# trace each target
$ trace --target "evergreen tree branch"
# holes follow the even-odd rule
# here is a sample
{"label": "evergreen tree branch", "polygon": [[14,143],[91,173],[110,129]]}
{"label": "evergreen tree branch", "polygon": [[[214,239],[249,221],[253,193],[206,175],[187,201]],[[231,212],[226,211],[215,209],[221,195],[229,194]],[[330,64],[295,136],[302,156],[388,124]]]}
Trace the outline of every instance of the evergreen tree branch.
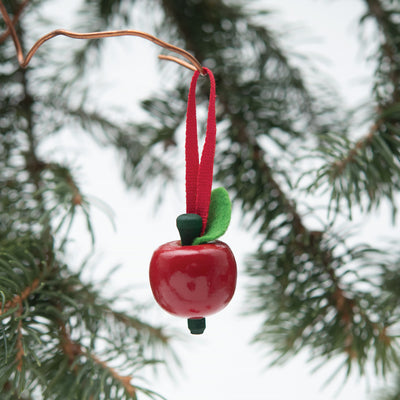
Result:
{"label": "evergreen tree branch", "polygon": [[122,322],[125,326],[133,328],[139,330],[145,330],[149,332],[149,337],[157,337],[161,344],[166,345],[171,340],[171,336],[165,333],[162,328],[153,326],[138,319],[121,312],[114,310],[110,308],[106,311],[117,321]]}
{"label": "evergreen tree branch", "polygon": [[16,355],[16,366],[18,371],[21,372],[23,364],[23,358],[25,354],[23,346],[23,342],[22,323],[22,317],[23,309],[22,304],[20,304],[17,311],[15,316],[17,320],[18,319],[19,319],[17,327],[17,331],[16,350],[17,350]]}
{"label": "evergreen tree branch", "polygon": [[[358,336],[354,327],[360,324],[356,321],[361,318],[362,322],[370,330],[376,332],[375,339],[388,347],[392,346],[391,341],[386,334],[386,326],[372,321],[367,311],[360,301],[362,297],[355,295],[350,288],[344,289],[344,285],[336,272],[337,266],[342,265],[333,254],[332,245],[327,246],[328,238],[328,232],[312,231],[305,226],[302,216],[297,212],[295,204],[285,195],[280,186],[272,176],[271,169],[265,161],[265,153],[255,144],[252,158],[257,161],[257,170],[266,178],[266,191],[274,192],[274,200],[281,206],[280,212],[287,218],[285,225],[289,230],[289,234],[282,238],[265,235],[269,240],[264,243],[268,246],[271,240],[278,242],[277,248],[281,245],[285,246],[286,250],[283,254],[288,264],[284,276],[277,272],[275,279],[281,279],[293,275],[301,275],[304,271],[300,263],[293,260],[293,253],[296,258],[306,257],[307,262],[311,262],[315,269],[319,269],[320,279],[324,282],[325,292],[324,296],[331,307],[328,312],[334,310],[335,318],[344,336],[342,342],[331,352],[339,350],[347,355],[349,365],[354,361],[359,363],[361,372],[363,372],[367,357],[367,349],[361,350]],[[280,357],[291,352],[295,353],[307,344],[313,346],[312,337],[307,337],[309,333],[304,333],[323,321],[328,309],[317,311],[318,307],[310,305],[315,314],[312,319],[291,324],[295,331],[288,330],[286,334],[278,328],[282,320],[277,323],[278,335],[273,339],[281,352],[276,361],[284,359]],[[276,313],[284,313],[290,307],[285,307],[274,311],[270,309],[271,315],[267,317],[265,323],[266,331],[272,331],[276,321]],[[263,280],[263,273],[271,274],[262,267],[258,270],[255,266],[248,267],[249,274]],[[257,261],[272,259],[273,251],[265,252],[261,248],[257,257]],[[262,229],[273,231],[271,225],[271,218],[258,212],[257,217],[263,221],[268,221],[268,225],[263,225]],[[251,140],[244,128],[239,136],[243,140],[242,145],[246,147]],[[277,294],[279,297],[288,288],[288,281]],[[257,337],[257,341],[264,341],[266,337],[261,331]],[[255,293],[262,298],[264,294],[252,291],[252,297],[253,301]],[[303,342],[299,341],[303,335],[308,338]],[[382,358],[379,360],[384,364],[386,359]],[[243,191],[250,190],[244,186]],[[361,347],[370,345],[364,343]],[[262,310],[267,309],[264,304]],[[294,316],[287,320],[294,320]],[[301,290],[307,291],[305,287]],[[305,305],[304,310],[309,306]]]}
{"label": "evergreen tree branch", "polygon": [[99,366],[110,374],[112,378],[119,382],[126,392],[131,398],[136,398],[136,391],[135,387],[131,384],[132,376],[123,376],[118,373],[115,369],[111,367],[105,362],[99,359],[99,357],[83,348],[80,344],[71,340],[64,323],[60,323],[61,338],[62,348],[65,354],[68,358],[70,365],[74,365],[74,370],[77,375],[79,373],[79,369],[77,363],[77,358],[82,357],[87,357],[94,361],[95,364]]}
{"label": "evergreen tree branch", "polygon": [[398,138],[400,115],[400,64],[397,55],[400,51],[400,29],[396,19],[400,10],[397,3],[390,3],[380,0],[365,0],[368,11],[361,21],[368,18],[374,20],[378,33],[377,37],[378,53],[374,58],[377,62],[373,92],[375,96],[375,106],[376,112],[371,115],[372,122],[368,133],[355,142],[349,139],[350,135],[351,123],[348,129],[347,136],[338,135],[335,131],[324,136],[318,152],[323,164],[316,174],[315,181],[308,189],[320,189],[330,192],[331,202],[334,206],[336,212],[342,209],[345,203],[351,216],[352,205],[364,207],[366,201],[368,211],[380,205],[382,199],[388,199],[392,206],[394,217],[397,211],[395,195],[400,189],[398,178],[400,171],[400,142]]}
{"label": "evergreen tree branch", "polygon": [[332,164],[329,174],[332,178],[330,179],[334,179],[341,175],[342,175],[348,164],[353,163],[356,156],[360,154],[360,151],[364,150],[369,147],[374,137],[377,133],[382,122],[378,121],[377,123],[373,124],[368,133],[368,134],[362,137],[354,143],[353,147],[350,149],[343,159],[337,160]]}
{"label": "evergreen tree branch", "polygon": [[400,44],[397,35],[400,31],[398,23],[393,21],[392,17],[396,10],[385,9],[383,0],[365,0],[368,8],[368,15],[374,18],[381,33],[382,33],[383,39],[381,46],[384,55],[387,59],[390,66],[388,76],[392,84],[393,90],[391,96],[392,100],[391,103],[394,104],[400,102],[400,71],[398,57],[397,55],[400,49]]}
{"label": "evergreen tree branch", "polygon": [[[60,342],[62,350],[67,357],[70,366],[75,363],[76,358],[82,354],[81,347],[79,344],[72,341],[68,332],[65,324],[63,321],[59,321],[60,333]],[[74,372],[77,372],[78,367],[75,364],[74,368]]]}
{"label": "evergreen tree branch", "polygon": [[400,381],[398,376],[399,375],[395,376],[393,380],[393,384],[389,385],[385,385],[386,387],[376,392],[376,393],[373,397],[374,400],[398,400],[400,397]]}
{"label": "evergreen tree branch", "polygon": [[315,174],[315,181],[306,189],[314,191],[330,192],[330,210],[333,205],[335,213],[347,208],[351,217],[353,206],[360,206],[362,210],[367,202],[367,210],[371,211],[374,207],[378,207],[384,198],[388,199],[392,207],[394,217],[397,210],[395,195],[400,189],[400,183],[397,178],[400,172],[400,144],[397,133],[398,105],[379,115],[367,134],[354,143],[344,136],[339,136],[333,133],[326,135],[322,146],[318,150],[319,156],[324,163],[316,172],[311,170],[310,174]]}
{"label": "evergreen tree branch", "polygon": [[4,304],[3,305],[0,301],[0,316],[6,313],[10,310],[17,307],[21,307],[24,301],[27,300],[30,295],[39,287],[40,283],[40,282],[39,278],[35,278],[32,282],[31,285],[26,287],[21,293],[21,294],[14,296],[14,298]]}
{"label": "evergreen tree branch", "polygon": [[[66,381],[71,380],[71,385],[68,390],[84,390],[85,384],[90,385],[93,395],[100,388],[99,381],[105,374],[114,380],[106,384],[123,388],[128,398],[136,398],[136,387],[130,383],[133,375],[121,375],[115,367],[110,365],[95,353],[96,342],[105,340],[104,356],[109,359],[111,353],[118,360],[125,356],[126,361],[121,368],[132,369],[153,361],[145,359],[143,353],[152,350],[155,355],[158,343],[164,347],[169,345],[170,340],[161,329],[152,327],[135,317],[113,311],[110,306],[111,302],[101,298],[91,285],[84,285],[79,279],[78,275],[74,275],[59,267],[50,269],[50,273],[40,283],[34,282],[35,290],[30,287],[20,290],[22,294],[3,304],[3,310],[7,307],[8,313],[1,314],[5,323],[2,328],[5,342],[0,341],[0,349],[7,351],[7,347],[14,350],[8,350],[8,358],[13,357],[16,369],[20,374],[14,376],[14,386],[18,389],[18,380],[23,379],[29,383],[37,379],[43,384],[43,375],[53,383],[42,389],[52,393],[59,378],[63,375]],[[0,282],[4,279],[12,276],[6,264],[0,263],[5,270],[0,270]],[[38,342],[34,332],[47,332],[48,339]],[[72,340],[66,328],[66,324],[72,327],[76,339]],[[0,377],[0,383],[9,376],[10,371],[5,364],[7,373]],[[60,349],[67,361],[65,367],[60,357]],[[90,338],[90,347],[83,344],[81,344]],[[84,382],[82,380],[82,372],[86,370]],[[76,374],[76,378],[68,377],[72,372]],[[92,364],[93,372],[86,371]],[[23,305],[29,298],[29,306]],[[52,322],[56,316],[58,325]],[[146,389],[140,388],[145,393],[150,393]],[[54,343],[55,335],[60,338]],[[57,364],[57,372],[52,363]],[[121,399],[126,399],[118,392]],[[8,343],[6,349],[1,347]],[[29,375],[32,367],[33,373]]]}
{"label": "evergreen tree branch", "polygon": [[34,398],[29,395],[18,395],[16,391],[13,390],[13,386],[11,382],[9,381],[5,383],[3,387],[2,394],[6,396],[6,399],[4,400],[35,400]]}
{"label": "evergreen tree branch", "polygon": [[124,388],[126,392],[130,397],[135,398],[136,394],[136,389],[131,384],[132,377],[128,375],[129,376],[123,376],[118,373],[115,369],[109,366],[103,361],[101,361],[98,357],[91,353],[85,352],[87,351],[82,351],[82,355],[88,356],[89,357],[98,365],[103,369],[109,372],[112,377],[116,380],[121,383],[121,384]]}
{"label": "evergreen tree branch", "polygon": [[[161,328],[151,326],[136,316],[112,311],[109,300],[104,299],[89,285],[84,285],[64,262],[63,246],[58,247],[60,233],[54,226],[59,220],[63,223],[66,209],[72,223],[76,206],[81,206],[89,218],[87,202],[68,167],[40,157],[39,147],[42,138],[54,132],[43,122],[44,96],[33,92],[37,70],[35,65],[28,71],[18,69],[12,59],[3,56],[13,47],[4,42],[0,54],[1,61],[6,60],[10,74],[0,71],[2,90],[0,94],[1,121],[0,150],[0,305],[2,309],[0,317],[0,356],[3,361],[0,365],[0,397],[10,400],[20,399],[41,391],[42,397],[60,400],[65,398],[96,399],[105,395],[120,400],[136,397],[136,390],[154,397],[154,393],[144,388],[138,388],[131,384],[132,373],[148,364],[159,362],[159,346],[164,350],[170,346],[170,339]],[[62,341],[59,321],[70,328],[70,342]],[[22,49],[24,45],[24,30],[21,22],[17,27]],[[29,9],[37,7],[40,2],[32,2]],[[125,377],[118,369],[129,374]],[[97,347],[102,349],[101,355]]]}
{"label": "evergreen tree branch", "polygon": [[91,330],[91,326],[101,321],[107,326],[111,328],[123,323],[124,336],[132,329],[131,333],[140,332],[143,336],[147,336],[149,342],[156,342],[164,346],[168,345],[172,337],[166,333],[164,329],[148,324],[136,316],[125,313],[126,312],[116,311],[112,306],[114,302],[110,299],[103,299],[92,284],[87,284],[83,283],[78,275],[74,275],[69,283],[59,289],[64,293],[69,295],[72,299],[86,305],[89,309],[84,322],[87,326],[88,330]]}
{"label": "evergreen tree branch", "polygon": [[[122,154],[123,160],[121,163],[124,181],[130,186],[135,186],[142,189],[146,188],[149,182],[151,177],[158,179],[164,184],[172,180],[173,176],[172,169],[170,163],[165,161],[159,156],[158,152],[153,152],[152,148],[154,144],[158,143],[157,135],[161,132],[163,134],[162,141],[165,147],[174,147],[174,141],[172,136],[164,133],[177,130],[178,123],[171,116],[178,107],[168,106],[165,112],[153,113],[161,119],[154,127],[149,124],[119,124],[95,111],[89,112],[82,107],[76,108],[72,108],[67,104],[61,102],[57,102],[57,110],[62,111],[66,117],[84,129],[84,132],[91,134],[95,140],[104,146],[111,146],[119,151],[120,157]],[[184,112],[181,107],[178,112],[183,116]]]}

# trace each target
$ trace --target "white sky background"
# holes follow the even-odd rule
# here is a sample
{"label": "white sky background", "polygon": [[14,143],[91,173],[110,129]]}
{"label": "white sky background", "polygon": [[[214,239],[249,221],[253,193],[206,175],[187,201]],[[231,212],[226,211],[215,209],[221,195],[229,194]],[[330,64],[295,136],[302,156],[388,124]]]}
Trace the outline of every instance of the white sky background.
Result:
{"label": "white sky background", "polygon": [[[101,279],[115,264],[122,264],[121,269],[114,275],[105,291],[109,293],[130,286],[129,296],[153,305],[147,314],[150,321],[164,323],[181,331],[184,339],[177,347],[183,366],[183,370],[173,367],[171,372],[174,378],[164,373],[154,376],[150,370],[146,376],[149,386],[171,400],[245,400],[334,400],[365,400],[369,392],[365,379],[351,378],[344,387],[341,375],[324,389],[324,383],[334,369],[334,362],[311,376],[312,364],[306,364],[307,354],[300,355],[282,367],[265,368],[270,358],[264,356],[268,349],[249,344],[261,321],[258,317],[246,317],[239,315],[244,311],[247,278],[244,274],[244,258],[256,248],[252,236],[240,227],[240,209],[234,209],[233,221],[223,240],[230,245],[236,256],[239,270],[237,291],[233,300],[225,310],[207,319],[207,328],[204,335],[194,337],[188,333],[185,320],[168,315],[153,302],[148,280],[148,265],[153,251],[162,243],[179,238],[174,224],[176,216],[184,212],[184,187],[179,185],[167,191],[165,200],[154,216],[154,190],[149,190],[144,197],[133,191],[127,192],[120,178],[118,159],[112,151],[97,148],[90,139],[81,134],[67,133],[48,145],[48,156],[71,161],[77,168],[79,182],[83,191],[106,202],[115,212],[116,232],[104,214],[93,207],[93,219],[96,232],[96,254],[91,261],[91,277]],[[365,58],[357,38],[357,20],[362,12],[360,0],[259,0],[257,4],[277,11],[277,15],[268,21],[283,32],[292,32],[286,42],[301,53],[320,55],[326,60],[318,65],[337,83],[346,104],[353,105],[368,95],[368,77],[372,70],[364,62]],[[157,65],[158,48],[152,44],[137,38],[108,39],[105,49],[103,74],[93,74],[93,87],[102,107],[118,106],[122,100],[132,111],[130,118],[134,120],[143,116],[138,107],[138,101],[165,85]],[[90,245],[87,236],[83,234],[84,224],[76,223],[74,231],[75,240],[70,244],[71,260],[78,262],[85,256]],[[137,25],[130,28],[148,31],[151,27],[139,18]],[[167,67],[180,75],[182,67],[172,65]],[[291,27],[302,27],[294,34]],[[65,22],[59,27],[70,28]]]}

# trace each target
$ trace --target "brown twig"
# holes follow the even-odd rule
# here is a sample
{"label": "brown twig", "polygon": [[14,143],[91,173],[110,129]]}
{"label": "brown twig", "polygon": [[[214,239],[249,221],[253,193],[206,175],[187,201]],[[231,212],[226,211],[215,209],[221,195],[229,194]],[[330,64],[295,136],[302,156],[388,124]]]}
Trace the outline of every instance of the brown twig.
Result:
{"label": "brown twig", "polygon": [[23,346],[22,319],[21,317],[23,312],[23,303],[29,296],[39,285],[40,281],[37,277],[31,284],[32,285],[25,288],[20,295],[16,295],[13,299],[6,303],[4,306],[0,303],[0,316],[5,313],[9,310],[13,308],[19,306],[15,314],[16,318],[20,318],[18,322],[17,329],[17,336],[16,347],[17,351],[16,358],[17,370],[20,371],[22,370],[23,362],[23,358],[25,354]]}
{"label": "brown twig", "polygon": [[[74,342],[71,338],[64,323],[60,321],[61,343],[61,347],[64,353],[67,357],[70,365],[75,361],[77,357],[84,356],[91,359],[94,363],[98,365],[105,370],[107,370],[114,379],[121,383],[124,388],[126,392],[129,396],[134,397],[136,392],[135,387],[131,383],[132,378],[130,375],[124,376],[120,375],[115,369],[111,367],[105,362],[101,360],[95,355],[89,352],[85,349],[78,343]],[[76,365],[74,369],[74,373],[78,371],[78,366]]]}
{"label": "brown twig", "polygon": [[346,167],[346,166],[352,162],[359,151],[364,148],[368,146],[372,141],[375,135],[383,122],[381,119],[371,126],[369,132],[358,140],[343,159],[335,161],[332,165],[334,172],[335,177],[340,176]]}
{"label": "brown twig", "polygon": [[[22,341],[23,337],[22,330],[22,319],[21,317],[18,323],[17,330],[18,334],[17,335],[16,347],[17,351],[16,358],[17,369],[20,373],[21,372],[23,364],[23,357],[25,354]],[[21,302],[17,311],[16,316],[17,318],[22,316],[23,309],[22,304],[22,302]]]}
{"label": "brown twig", "polygon": [[14,298],[3,305],[0,302],[0,316],[7,312],[9,310],[22,304],[29,296],[39,285],[40,281],[37,277],[32,283],[32,284],[24,289],[20,295],[16,295]]}
{"label": "brown twig", "polygon": [[20,371],[22,370],[23,358],[25,354],[23,346],[22,319],[21,317],[23,312],[23,303],[29,296],[40,284],[40,279],[36,278],[31,285],[25,288],[21,293],[22,294],[17,295],[11,300],[4,304],[0,303],[0,316],[4,314],[8,311],[16,307],[18,307],[15,314],[15,318],[20,318],[18,322],[17,329],[17,336],[16,347],[17,351],[16,358],[17,370]]}
{"label": "brown twig", "polygon": [[[82,355],[81,346],[72,341],[68,332],[65,323],[59,320],[60,334],[60,343],[62,351],[66,355],[68,359],[69,365],[72,365],[75,360],[78,356]],[[78,366],[76,365],[73,372],[77,372]]]}
{"label": "brown twig", "polygon": [[85,351],[82,353],[93,360],[93,361],[104,369],[109,371],[109,372],[113,378],[120,382],[123,386],[128,395],[132,397],[135,395],[136,389],[131,384],[132,377],[128,375],[129,376],[123,376],[118,373],[115,369],[109,366],[104,362],[99,359],[98,357],[93,354],[92,354]]}
{"label": "brown twig", "polygon": [[0,11],[8,28],[10,34],[13,40],[16,49],[18,62],[22,68],[26,68],[36,51],[47,41],[57,36],[66,36],[75,39],[95,39],[111,37],[128,36],[134,36],[143,38],[152,42],[161,47],[178,54],[185,58],[187,62],[175,57],[162,56],[161,58],[173,61],[183,66],[192,70],[197,70],[203,75],[205,75],[203,68],[199,61],[192,55],[188,52],[178,47],[164,41],[154,36],[144,32],[135,30],[122,30],[82,33],[78,33],[60,29],[55,30],[43,36],[34,44],[25,57],[24,58],[22,47],[12,21],[11,20],[6,9],[0,0]]}

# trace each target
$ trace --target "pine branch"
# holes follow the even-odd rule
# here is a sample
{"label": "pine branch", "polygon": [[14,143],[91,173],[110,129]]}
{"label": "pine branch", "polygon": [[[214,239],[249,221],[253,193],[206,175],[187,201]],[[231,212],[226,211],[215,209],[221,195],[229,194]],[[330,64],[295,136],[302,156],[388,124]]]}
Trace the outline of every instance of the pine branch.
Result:
{"label": "pine branch", "polygon": [[[309,230],[304,224],[302,216],[297,212],[293,201],[288,199],[277,182],[273,179],[270,167],[264,162],[265,156],[260,148],[257,146],[252,158],[257,160],[257,168],[267,179],[269,191],[274,191],[274,201],[278,202],[282,208],[281,212],[288,218],[285,224],[289,229],[290,234],[286,238],[291,237],[285,242],[287,261],[289,263],[293,253],[298,257],[303,257],[307,255],[307,261],[313,263],[314,267],[321,266],[319,273],[326,289],[325,295],[329,305],[334,308],[337,320],[346,336],[339,350],[348,355],[349,361],[356,360],[360,365],[362,371],[366,360],[359,351],[359,343],[353,329],[356,319],[361,316],[366,325],[378,331],[378,336],[380,340],[390,346],[385,333],[386,327],[380,326],[372,321],[358,300],[344,289],[340,279],[337,275],[335,265],[341,265],[336,260],[331,247],[326,245],[328,236],[327,232]],[[312,329],[313,325],[321,321],[325,312],[322,310],[316,319],[308,321],[296,334],[293,339],[299,339],[307,328]],[[299,343],[294,347],[294,341],[284,344],[281,348],[281,355],[291,351],[295,352],[299,349],[303,349],[306,343]],[[287,274],[301,274],[302,270],[294,261],[291,267],[287,267]],[[249,267],[250,275],[262,278],[263,271],[257,271],[255,267]],[[270,327],[274,324],[273,320],[275,315],[273,311],[264,324]],[[270,258],[269,254],[260,250],[261,261]],[[244,144],[250,141],[244,130],[241,135]],[[280,340],[285,341],[285,335],[280,331]],[[265,338],[261,332],[258,337],[262,342]],[[266,217],[268,224],[272,224],[270,218]],[[300,328],[300,324],[293,323],[295,327]],[[275,238],[281,246],[281,239]],[[264,224],[261,229],[268,229]],[[286,289],[284,285],[282,292]],[[254,299],[254,294],[250,297]],[[317,308],[313,308],[316,313]]]}
{"label": "pine branch", "polygon": [[79,369],[77,363],[77,358],[82,357],[90,358],[95,364],[99,366],[104,370],[123,387],[130,398],[136,398],[136,391],[135,387],[131,384],[132,376],[123,376],[119,374],[116,370],[103,361],[102,361],[94,354],[90,352],[83,348],[80,344],[75,342],[71,340],[70,336],[67,331],[65,324],[60,323],[61,338],[62,348],[64,353],[68,358],[70,365],[74,365],[74,370],[75,374],[79,374]]}
{"label": "pine branch", "polygon": [[[374,363],[376,375],[385,375],[398,367],[399,361],[398,355],[399,345],[396,336],[391,330],[393,323],[399,316],[399,312],[391,305],[381,299],[381,292],[375,292],[376,287],[374,278],[369,279],[364,275],[368,269],[375,270],[381,261],[374,260],[374,250],[368,247],[349,249],[340,254],[337,248],[332,257],[331,264],[341,281],[340,288],[331,284],[335,279],[328,276],[323,258],[308,259],[301,253],[293,254],[279,250],[283,243],[279,243],[278,248],[269,250],[260,250],[259,254],[251,259],[248,270],[251,276],[258,278],[259,283],[250,288],[252,303],[251,310],[265,315],[265,321],[255,341],[272,343],[276,356],[274,363],[284,362],[291,356],[307,348],[311,350],[311,360],[315,363],[322,358],[318,368],[334,357],[344,360],[341,370],[348,376],[356,364],[361,376],[370,362]],[[357,288],[360,282],[371,288],[362,290]],[[290,243],[294,239],[289,232]],[[348,280],[353,273],[354,279]]]}
{"label": "pine branch", "polygon": [[[147,188],[151,178],[158,179],[164,186],[166,182],[172,181],[173,177],[172,169],[170,163],[163,160],[159,155],[159,151],[153,151],[153,145],[158,142],[156,138],[160,134],[162,135],[161,140],[164,146],[170,148],[174,147],[174,141],[168,133],[177,129],[176,121],[171,116],[178,107],[172,108],[166,101],[167,108],[154,113],[161,121],[153,126],[149,124],[119,124],[104,116],[96,112],[89,112],[81,108],[72,108],[60,102],[57,105],[57,109],[63,112],[66,118],[72,119],[83,128],[85,132],[91,134],[101,145],[115,148],[123,158],[121,162],[122,172],[124,181],[129,187],[133,186],[143,190]],[[180,113],[184,114],[184,109],[180,108]]]}
{"label": "pine branch", "polygon": [[34,398],[28,395],[19,395],[13,390],[13,386],[11,382],[6,382],[3,387],[2,391],[2,395],[5,396],[5,400],[35,400]]}
{"label": "pine branch", "polygon": [[15,315],[16,319],[18,319],[17,332],[16,349],[17,351],[15,360],[16,364],[16,367],[19,372],[21,372],[23,364],[23,358],[25,354],[23,346],[22,320],[23,309],[22,304],[20,304],[17,311]]}
{"label": "pine branch", "polygon": [[400,142],[398,138],[398,106],[383,112],[376,118],[377,122],[372,125],[368,134],[362,137],[355,143],[343,136],[339,136],[334,133],[326,135],[322,146],[318,150],[319,156],[324,163],[316,172],[311,170],[310,174],[316,175],[315,180],[307,189],[314,192],[319,190],[330,193],[330,208],[333,204],[335,213],[343,210],[345,205],[351,217],[353,206],[359,206],[363,208],[367,202],[367,210],[371,211],[374,207],[378,207],[384,198],[388,199],[392,207],[394,217],[397,210],[395,195],[400,189],[400,183],[397,178],[400,172]]}
{"label": "pine branch", "polygon": [[[3,341],[0,341],[0,350],[5,352],[5,360],[13,358],[16,371],[11,380],[19,394],[19,380],[26,381],[28,386],[38,379],[40,387],[46,380],[50,383],[42,388],[49,393],[55,393],[63,389],[56,384],[62,375],[65,382],[71,381],[68,391],[84,391],[87,384],[93,396],[101,388],[100,381],[106,375],[113,379],[106,385],[124,388],[126,398],[117,390],[118,399],[136,398],[136,387],[131,384],[132,375],[122,375],[112,366],[95,353],[97,343],[102,342],[103,353],[107,359],[126,360],[120,368],[133,369],[152,361],[144,358],[144,352],[152,352],[156,355],[157,345],[168,346],[171,339],[159,328],[155,328],[137,318],[112,309],[110,300],[102,299],[92,286],[83,284],[77,275],[69,273],[65,267],[53,266],[42,280],[37,279],[30,285],[21,290],[19,295],[2,304],[3,312],[1,317],[5,322],[2,326]],[[9,277],[16,282],[21,281],[20,277],[15,278],[16,271],[11,271],[6,264],[0,263],[0,282]],[[3,379],[9,379],[11,371],[7,364],[0,366],[0,387]],[[72,327],[71,332],[76,336],[73,341],[67,329],[67,324]],[[37,333],[47,333],[38,341]],[[90,347],[82,345],[90,339]],[[146,389],[140,388],[145,393],[150,393]],[[25,267],[26,272],[30,274],[30,269]],[[60,350],[65,358],[60,358]],[[59,323],[54,324],[55,317]],[[73,371],[75,378],[70,376]]]}
{"label": "pine branch", "polygon": [[14,296],[14,298],[4,304],[3,305],[0,301],[0,316],[6,313],[10,310],[17,307],[22,307],[24,301],[38,288],[40,284],[40,280],[37,278],[35,278],[30,286],[27,286],[21,293],[21,294]]}
{"label": "pine branch", "polygon": [[[326,286],[330,289],[327,295],[330,304],[334,307],[346,333],[346,339],[342,350],[346,352],[351,359],[358,359],[354,349],[354,339],[352,331],[352,327],[355,319],[362,307],[342,289],[342,285],[333,265],[335,260],[331,249],[324,246],[324,232],[320,231],[310,231],[304,224],[302,216],[297,211],[295,205],[292,200],[289,200],[282,190],[280,186],[273,178],[271,169],[264,160],[266,156],[259,146],[255,144],[253,159],[257,160],[259,172],[267,177],[268,185],[268,190],[275,192],[274,200],[278,202],[283,208],[282,212],[287,216],[291,217],[288,224],[295,240],[290,244],[295,248],[288,249],[299,256],[307,254],[309,261],[317,264],[322,262],[323,268],[321,272],[325,278],[329,278],[329,282]],[[246,130],[243,128],[239,136],[242,140],[242,145],[247,145],[252,139],[246,134]],[[366,313],[362,313],[366,323],[371,326],[375,326],[369,318]],[[380,335],[382,335],[383,330],[382,328]]]}
{"label": "pine branch", "polygon": [[82,351],[82,355],[88,356],[89,357],[98,365],[102,368],[109,372],[112,377],[116,380],[121,383],[125,390],[128,395],[133,398],[136,398],[136,390],[131,384],[132,377],[130,376],[123,376],[118,373],[115,369],[109,366],[104,362],[99,359],[98,357],[91,353],[89,353]]}
{"label": "pine branch", "polygon": [[400,50],[400,43],[398,37],[400,30],[397,22],[392,21],[392,16],[398,12],[398,9],[385,9],[384,4],[381,0],[365,0],[368,8],[368,15],[375,19],[379,30],[382,33],[383,39],[381,46],[383,54],[388,61],[389,67],[390,65],[388,76],[392,84],[391,104],[397,104],[400,100],[400,68],[398,58],[398,54]]}
{"label": "pine branch", "polygon": [[398,400],[400,397],[400,381],[397,373],[397,377],[396,375],[393,380],[393,384],[389,385],[385,385],[386,387],[376,392],[377,393],[373,396],[373,400]]}
{"label": "pine branch", "polygon": [[388,199],[392,207],[394,217],[397,211],[397,206],[395,196],[400,189],[400,184],[397,178],[400,172],[400,154],[399,127],[400,115],[399,111],[400,103],[400,65],[397,55],[400,51],[400,31],[399,26],[395,20],[400,10],[394,3],[392,7],[380,0],[365,0],[368,8],[367,14],[361,19],[373,18],[376,23],[376,28],[380,35],[376,35],[379,48],[377,56],[376,81],[373,91],[376,98],[375,113],[370,118],[372,122],[368,133],[355,142],[346,137],[334,132],[326,135],[318,151],[323,164],[317,172],[315,181],[308,189],[320,189],[330,192],[331,202],[334,206],[336,212],[342,209],[345,202],[351,216],[352,206],[363,206],[367,201],[367,210],[371,211],[373,207],[378,207],[383,199]]}
{"label": "pine branch", "polygon": [[117,321],[122,322],[125,326],[133,328],[137,330],[145,331],[149,331],[149,337],[155,337],[164,345],[169,344],[167,343],[171,340],[171,336],[165,333],[162,328],[153,326],[138,319],[120,312],[114,310],[110,308],[106,311]]}
{"label": "pine branch", "polygon": [[353,147],[350,149],[343,159],[337,160],[331,165],[329,174],[332,180],[343,174],[344,171],[349,164],[353,163],[355,159],[360,153],[362,151],[369,147],[374,137],[377,133],[382,123],[381,121],[376,122],[378,123],[373,124],[368,133],[368,134],[362,137],[354,143]]}
{"label": "pine branch", "polygon": [[[38,150],[42,138],[53,132],[45,123],[44,109],[50,112],[55,108],[46,107],[46,96],[31,91],[38,86],[36,67],[40,66],[40,56],[37,64],[28,71],[17,70],[11,60],[7,65],[13,72],[7,76],[0,71],[1,84],[0,105],[2,117],[0,141],[0,244],[1,248],[0,259],[0,359],[0,391],[6,400],[12,400],[38,392],[45,398],[63,399],[67,398],[94,399],[106,396],[120,400],[136,397],[136,391],[155,397],[154,393],[144,388],[137,388],[131,383],[132,373],[150,363],[160,362],[159,347],[164,350],[170,346],[170,339],[161,328],[152,326],[138,318],[139,313],[128,315],[112,310],[110,299],[105,299],[90,285],[85,285],[65,264],[64,247],[58,245],[61,234],[59,230],[68,221],[67,232],[73,219],[77,205],[81,208],[89,220],[88,204],[69,168],[41,157]],[[120,126],[109,124],[106,129],[112,129],[112,144],[123,146],[121,136],[114,135],[124,130]],[[94,120],[93,125],[108,122],[99,115]],[[24,36],[23,23],[18,28],[22,45]],[[43,85],[39,89],[45,93],[51,78]],[[53,119],[64,117],[62,108]],[[61,322],[67,329],[62,336]],[[1,51],[0,57],[3,62],[5,52]],[[35,2],[30,4],[34,9],[39,3]],[[123,138],[131,139],[126,132]],[[119,369],[130,374],[125,376]],[[1,50],[8,48],[6,42]],[[70,117],[63,122],[72,122]]]}

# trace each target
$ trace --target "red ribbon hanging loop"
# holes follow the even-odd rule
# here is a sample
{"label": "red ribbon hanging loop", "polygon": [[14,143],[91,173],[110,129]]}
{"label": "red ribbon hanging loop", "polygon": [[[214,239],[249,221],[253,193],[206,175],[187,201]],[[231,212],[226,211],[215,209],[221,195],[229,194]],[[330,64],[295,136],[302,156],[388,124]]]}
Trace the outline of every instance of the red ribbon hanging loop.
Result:
{"label": "red ribbon hanging loop", "polygon": [[186,160],[186,212],[200,215],[203,222],[202,235],[206,227],[212,186],[213,170],[216,140],[216,123],[215,108],[216,90],[214,77],[210,69],[203,67],[210,80],[210,92],[206,135],[200,162],[199,161],[196,109],[196,101],[195,94],[197,81],[199,76],[199,72],[195,70],[191,83],[189,93],[187,110],[186,131],[185,158]]}

